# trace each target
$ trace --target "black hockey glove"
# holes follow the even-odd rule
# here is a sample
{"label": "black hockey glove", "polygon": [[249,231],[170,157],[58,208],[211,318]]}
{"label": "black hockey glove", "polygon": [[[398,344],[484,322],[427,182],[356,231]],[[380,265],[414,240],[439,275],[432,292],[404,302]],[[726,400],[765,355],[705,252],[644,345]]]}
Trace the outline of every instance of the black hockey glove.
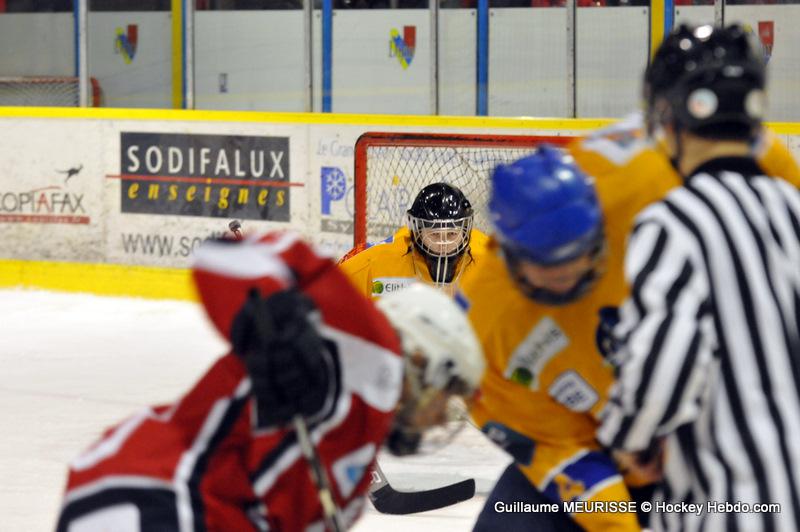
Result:
{"label": "black hockey glove", "polygon": [[251,380],[256,409],[255,421],[257,429],[287,425],[297,413],[304,417],[309,424],[319,421],[332,410],[339,387],[339,365],[333,344],[322,339],[312,322],[317,318],[316,309],[312,300],[296,289],[282,290],[264,298],[254,289],[234,319],[231,328],[231,338],[233,349],[243,360]]}
{"label": "black hockey glove", "polygon": [[598,349],[604,358],[610,362],[614,363],[614,357],[620,346],[618,339],[614,335],[614,329],[620,320],[619,309],[616,307],[607,306],[599,308],[599,314],[600,320],[596,332],[596,341]]}

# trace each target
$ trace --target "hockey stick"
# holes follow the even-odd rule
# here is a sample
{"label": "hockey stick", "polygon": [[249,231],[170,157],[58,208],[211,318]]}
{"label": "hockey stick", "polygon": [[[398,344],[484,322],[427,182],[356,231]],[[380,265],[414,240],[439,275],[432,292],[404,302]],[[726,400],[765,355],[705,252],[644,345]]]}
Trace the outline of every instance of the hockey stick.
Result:
{"label": "hockey stick", "polygon": [[392,487],[376,462],[372,471],[372,479],[369,490],[369,497],[373,505],[378,512],[386,514],[404,515],[434,510],[453,505],[471,498],[475,495],[475,479],[469,479],[435,489],[410,492],[398,491]]}
{"label": "hockey stick", "polygon": [[340,512],[333,498],[329,481],[320,461],[318,454],[311,440],[306,422],[300,415],[296,415],[293,420],[294,427],[297,434],[301,450],[309,465],[310,473],[318,491],[318,495],[323,511],[323,516],[327,530],[334,532],[342,532],[346,529],[343,523]]}

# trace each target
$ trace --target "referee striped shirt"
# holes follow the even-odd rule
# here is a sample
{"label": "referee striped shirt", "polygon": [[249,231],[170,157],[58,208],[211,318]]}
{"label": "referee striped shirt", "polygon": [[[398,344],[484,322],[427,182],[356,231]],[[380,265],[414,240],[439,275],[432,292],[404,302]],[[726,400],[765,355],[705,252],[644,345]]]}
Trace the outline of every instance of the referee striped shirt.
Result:
{"label": "referee striped shirt", "polygon": [[[614,332],[623,347],[615,355],[618,375],[597,436],[606,446],[629,451],[647,450],[658,438],[666,438],[665,479],[654,502],[702,504],[701,513],[652,513],[654,529],[679,530],[800,531],[800,191],[782,180],[764,177],[753,159],[733,157],[710,160],[664,199],[641,212],[628,243],[625,268],[632,292],[621,309],[621,320]],[[780,512],[724,512],[725,507],[706,503],[778,503]]]}

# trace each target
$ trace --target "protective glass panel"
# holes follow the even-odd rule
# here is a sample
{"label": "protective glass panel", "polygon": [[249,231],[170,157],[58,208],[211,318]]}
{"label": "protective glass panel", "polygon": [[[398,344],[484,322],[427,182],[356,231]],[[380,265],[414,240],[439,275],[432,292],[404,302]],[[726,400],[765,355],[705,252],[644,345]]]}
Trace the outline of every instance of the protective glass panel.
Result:
{"label": "protective glass panel", "polygon": [[649,48],[649,6],[624,7],[597,6],[577,7],[576,62],[576,113],[579,118],[600,117],[608,118],[621,117],[638,107],[643,72],[647,65]]}
{"label": "protective glass panel", "polygon": [[757,36],[763,47],[764,56],[767,62],[767,81],[768,107],[767,120],[774,121],[800,121],[800,106],[798,106],[798,87],[800,87],[800,56],[797,52],[800,48],[800,4],[784,5],[768,5],[760,1],[748,1],[740,0],[734,5],[728,5],[725,10],[725,18],[726,24],[737,22],[749,27]]}
{"label": "protective glass panel", "polygon": [[489,60],[488,107],[489,115],[510,116],[566,116],[568,111],[568,99],[572,93],[568,91],[566,9],[548,2],[540,6],[524,8],[514,7],[489,9]]}
{"label": "protective glass panel", "polygon": [[[332,112],[405,114],[430,114],[432,110],[430,27],[430,14],[428,9],[335,9],[332,18],[332,75],[331,88]],[[314,18],[315,53],[314,58],[314,110],[322,110],[322,12],[316,10]]]}
{"label": "protective glass panel", "polygon": [[0,5],[0,105],[78,106],[78,85],[75,77],[73,7],[71,0],[34,1],[30,0],[4,0]]}
{"label": "protective glass panel", "polygon": [[195,109],[219,109],[298,112],[306,111],[306,58],[303,5],[301,0],[219,0],[207,2],[207,7],[197,9],[194,16],[195,29],[194,48]]}
{"label": "protective glass panel", "polygon": [[438,112],[443,115],[476,115],[476,56],[477,52],[476,9],[462,5],[469,4],[471,0],[443,0],[439,11],[438,94]]}
{"label": "protective glass panel", "polygon": [[172,23],[169,0],[91,0],[89,4],[88,27],[88,74],[97,80],[102,94],[102,105],[110,107],[143,108],[169,108],[173,106],[172,79]]}

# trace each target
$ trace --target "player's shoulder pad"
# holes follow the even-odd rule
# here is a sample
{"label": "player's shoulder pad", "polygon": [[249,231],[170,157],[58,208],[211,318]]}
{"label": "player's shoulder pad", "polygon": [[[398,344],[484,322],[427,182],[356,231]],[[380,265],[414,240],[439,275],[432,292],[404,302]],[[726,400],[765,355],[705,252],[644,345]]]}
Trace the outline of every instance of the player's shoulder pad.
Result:
{"label": "player's shoulder pad", "polygon": [[[579,141],[572,149],[573,155],[578,151],[595,153],[617,166],[624,166],[644,149],[650,145],[645,133],[643,119],[641,113],[634,113],[607,127],[594,131]],[[592,168],[585,168],[588,172],[592,172]],[[576,158],[580,158],[579,153]]]}
{"label": "player's shoulder pad", "polygon": [[602,137],[615,136],[645,129],[643,114],[637,111],[629,114],[617,121],[605,127],[595,130],[586,136],[585,139],[593,139]]}
{"label": "player's shoulder pad", "polygon": [[362,250],[341,263],[345,271],[352,274],[363,270],[376,262],[381,262],[396,256],[398,257],[405,253],[406,249],[403,245],[403,240],[397,238],[396,234],[382,241],[369,244]]}
{"label": "player's shoulder pad", "polygon": [[375,242],[368,242],[365,249],[369,249],[373,247],[388,244],[390,244],[394,242],[394,235],[392,235],[387,238],[381,241]]}

